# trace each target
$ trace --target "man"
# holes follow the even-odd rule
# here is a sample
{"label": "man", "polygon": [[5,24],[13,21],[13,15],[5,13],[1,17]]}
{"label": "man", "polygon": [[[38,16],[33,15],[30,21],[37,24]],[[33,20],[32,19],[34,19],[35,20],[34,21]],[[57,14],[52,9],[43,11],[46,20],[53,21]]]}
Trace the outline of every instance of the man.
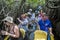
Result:
{"label": "man", "polygon": [[28,14],[27,12],[29,19],[28,17],[28,21],[31,21],[31,19],[35,19],[35,13],[31,11],[34,11],[31,9],[30,8]]}
{"label": "man", "polygon": [[45,13],[42,13],[40,17],[41,18],[38,23],[39,23],[41,31],[42,30],[47,32],[51,32],[49,33],[52,34],[52,26],[50,20],[48,19],[48,15],[47,17]]}
{"label": "man", "polygon": [[[18,40],[19,36],[19,29],[16,24],[13,23],[13,18],[9,16],[7,17],[3,20],[5,25],[5,31],[3,30],[1,31],[2,35],[9,36],[10,36],[10,40]],[[6,39],[5,37],[4,40]],[[8,40],[8,39],[7,38],[7,40]]]}

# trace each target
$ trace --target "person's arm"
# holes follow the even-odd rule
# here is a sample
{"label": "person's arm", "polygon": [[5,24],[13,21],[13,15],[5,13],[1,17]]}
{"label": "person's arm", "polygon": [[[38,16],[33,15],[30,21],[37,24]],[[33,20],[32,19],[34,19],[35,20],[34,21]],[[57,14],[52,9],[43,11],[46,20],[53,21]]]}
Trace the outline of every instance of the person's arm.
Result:
{"label": "person's arm", "polygon": [[16,32],[12,35],[11,36],[15,38],[18,38],[20,36],[19,32],[19,28],[16,26],[15,25],[14,32]]}
{"label": "person's arm", "polygon": [[38,23],[37,25],[37,29],[40,30],[40,27]]}
{"label": "person's arm", "polygon": [[7,35],[10,36],[14,38],[19,38],[20,34],[19,33],[19,29],[16,25],[14,29],[14,34],[9,33],[5,31],[5,34],[3,35]]}
{"label": "person's arm", "polygon": [[49,28],[49,29],[50,34],[54,34],[52,32],[52,28]]}
{"label": "person's arm", "polygon": [[40,27],[37,20],[35,20],[35,21],[37,25],[37,29],[40,30]]}
{"label": "person's arm", "polygon": [[47,20],[47,24],[46,22],[45,26],[49,26],[48,27],[50,34],[54,34],[52,32],[52,25],[50,21],[51,20]]}
{"label": "person's arm", "polygon": [[23,24],[23,22],[18,18],[17,18],[19,22]]}

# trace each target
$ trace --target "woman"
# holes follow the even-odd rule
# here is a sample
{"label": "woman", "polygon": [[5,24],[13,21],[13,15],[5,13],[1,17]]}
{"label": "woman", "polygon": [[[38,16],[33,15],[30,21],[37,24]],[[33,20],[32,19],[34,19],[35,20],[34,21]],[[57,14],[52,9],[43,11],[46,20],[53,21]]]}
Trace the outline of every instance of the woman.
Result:
{"label": "woman", "polygon": [[[4,35],[9,36],[10,40],[18,40],[20,34],[19,33],[19,29],[16,24],[13,23],[13,18],[9,16],[7,17],[3,20],[5,25],[5,30],[7,31],[2,30],[1,32],[3,36]],[[5,40],[6,38],[3,39]],[[7,39],[8,40],[8,37]]]}
{"label": "woman", "polygon": [[28,20],[25,14],[23,14],[22,13],[21,18],[17,18],[20,23],[18,26],[19,28],[23,28],[26,32],[28,29],[27,28]]}

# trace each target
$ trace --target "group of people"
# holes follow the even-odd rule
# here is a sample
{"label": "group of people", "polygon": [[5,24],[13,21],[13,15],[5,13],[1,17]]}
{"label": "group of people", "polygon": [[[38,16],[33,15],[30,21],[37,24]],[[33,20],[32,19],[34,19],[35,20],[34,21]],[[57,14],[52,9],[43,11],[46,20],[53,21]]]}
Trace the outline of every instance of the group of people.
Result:
{"label": "group of people", "polygon": [[[34,13],[33,14],[32,9],[28,9],[30,10],[26,13],[22,13],[19,17],[20,18],[16,18],[19,22],[19,24],[18,25],[13,22],[13,18],[9,16],[4,19],[3,19],[5,27],[5,30],[2,30],[1,33],[4,37],[4,35],[10,36],[10,39],[13,40],[18,40],[20,37],[21,35],[20,32],[21,34],[20,29],[23,28],[24,29],[26,34],[28,33],[34,32],[36,30],[42,30],[48,33],[49,31],[51,35],[52,33],[53,35],[52,30],[52,25],[49,19],[49,18],[46,13],[42,12],[44,11],[42,10],[41,9],[39,13]],[[30,34],[26,35],[28,36]],[[21,40],[21,39],[20,38],[20,40]]]}

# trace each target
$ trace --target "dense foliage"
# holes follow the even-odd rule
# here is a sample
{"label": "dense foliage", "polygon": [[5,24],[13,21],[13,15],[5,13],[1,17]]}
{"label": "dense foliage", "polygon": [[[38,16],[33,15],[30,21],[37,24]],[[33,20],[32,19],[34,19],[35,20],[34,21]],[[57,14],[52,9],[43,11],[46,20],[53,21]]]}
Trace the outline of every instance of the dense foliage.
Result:
{"label": "dense foliage", "polygon": [[4,16],[10,16],[15,17],[21,13],[26,12],[27,9],[28,11],[28,7],[36,8],[38,5],[44,5],[45,4],[45,0],[0,0],[0,14],[4,14]]}

